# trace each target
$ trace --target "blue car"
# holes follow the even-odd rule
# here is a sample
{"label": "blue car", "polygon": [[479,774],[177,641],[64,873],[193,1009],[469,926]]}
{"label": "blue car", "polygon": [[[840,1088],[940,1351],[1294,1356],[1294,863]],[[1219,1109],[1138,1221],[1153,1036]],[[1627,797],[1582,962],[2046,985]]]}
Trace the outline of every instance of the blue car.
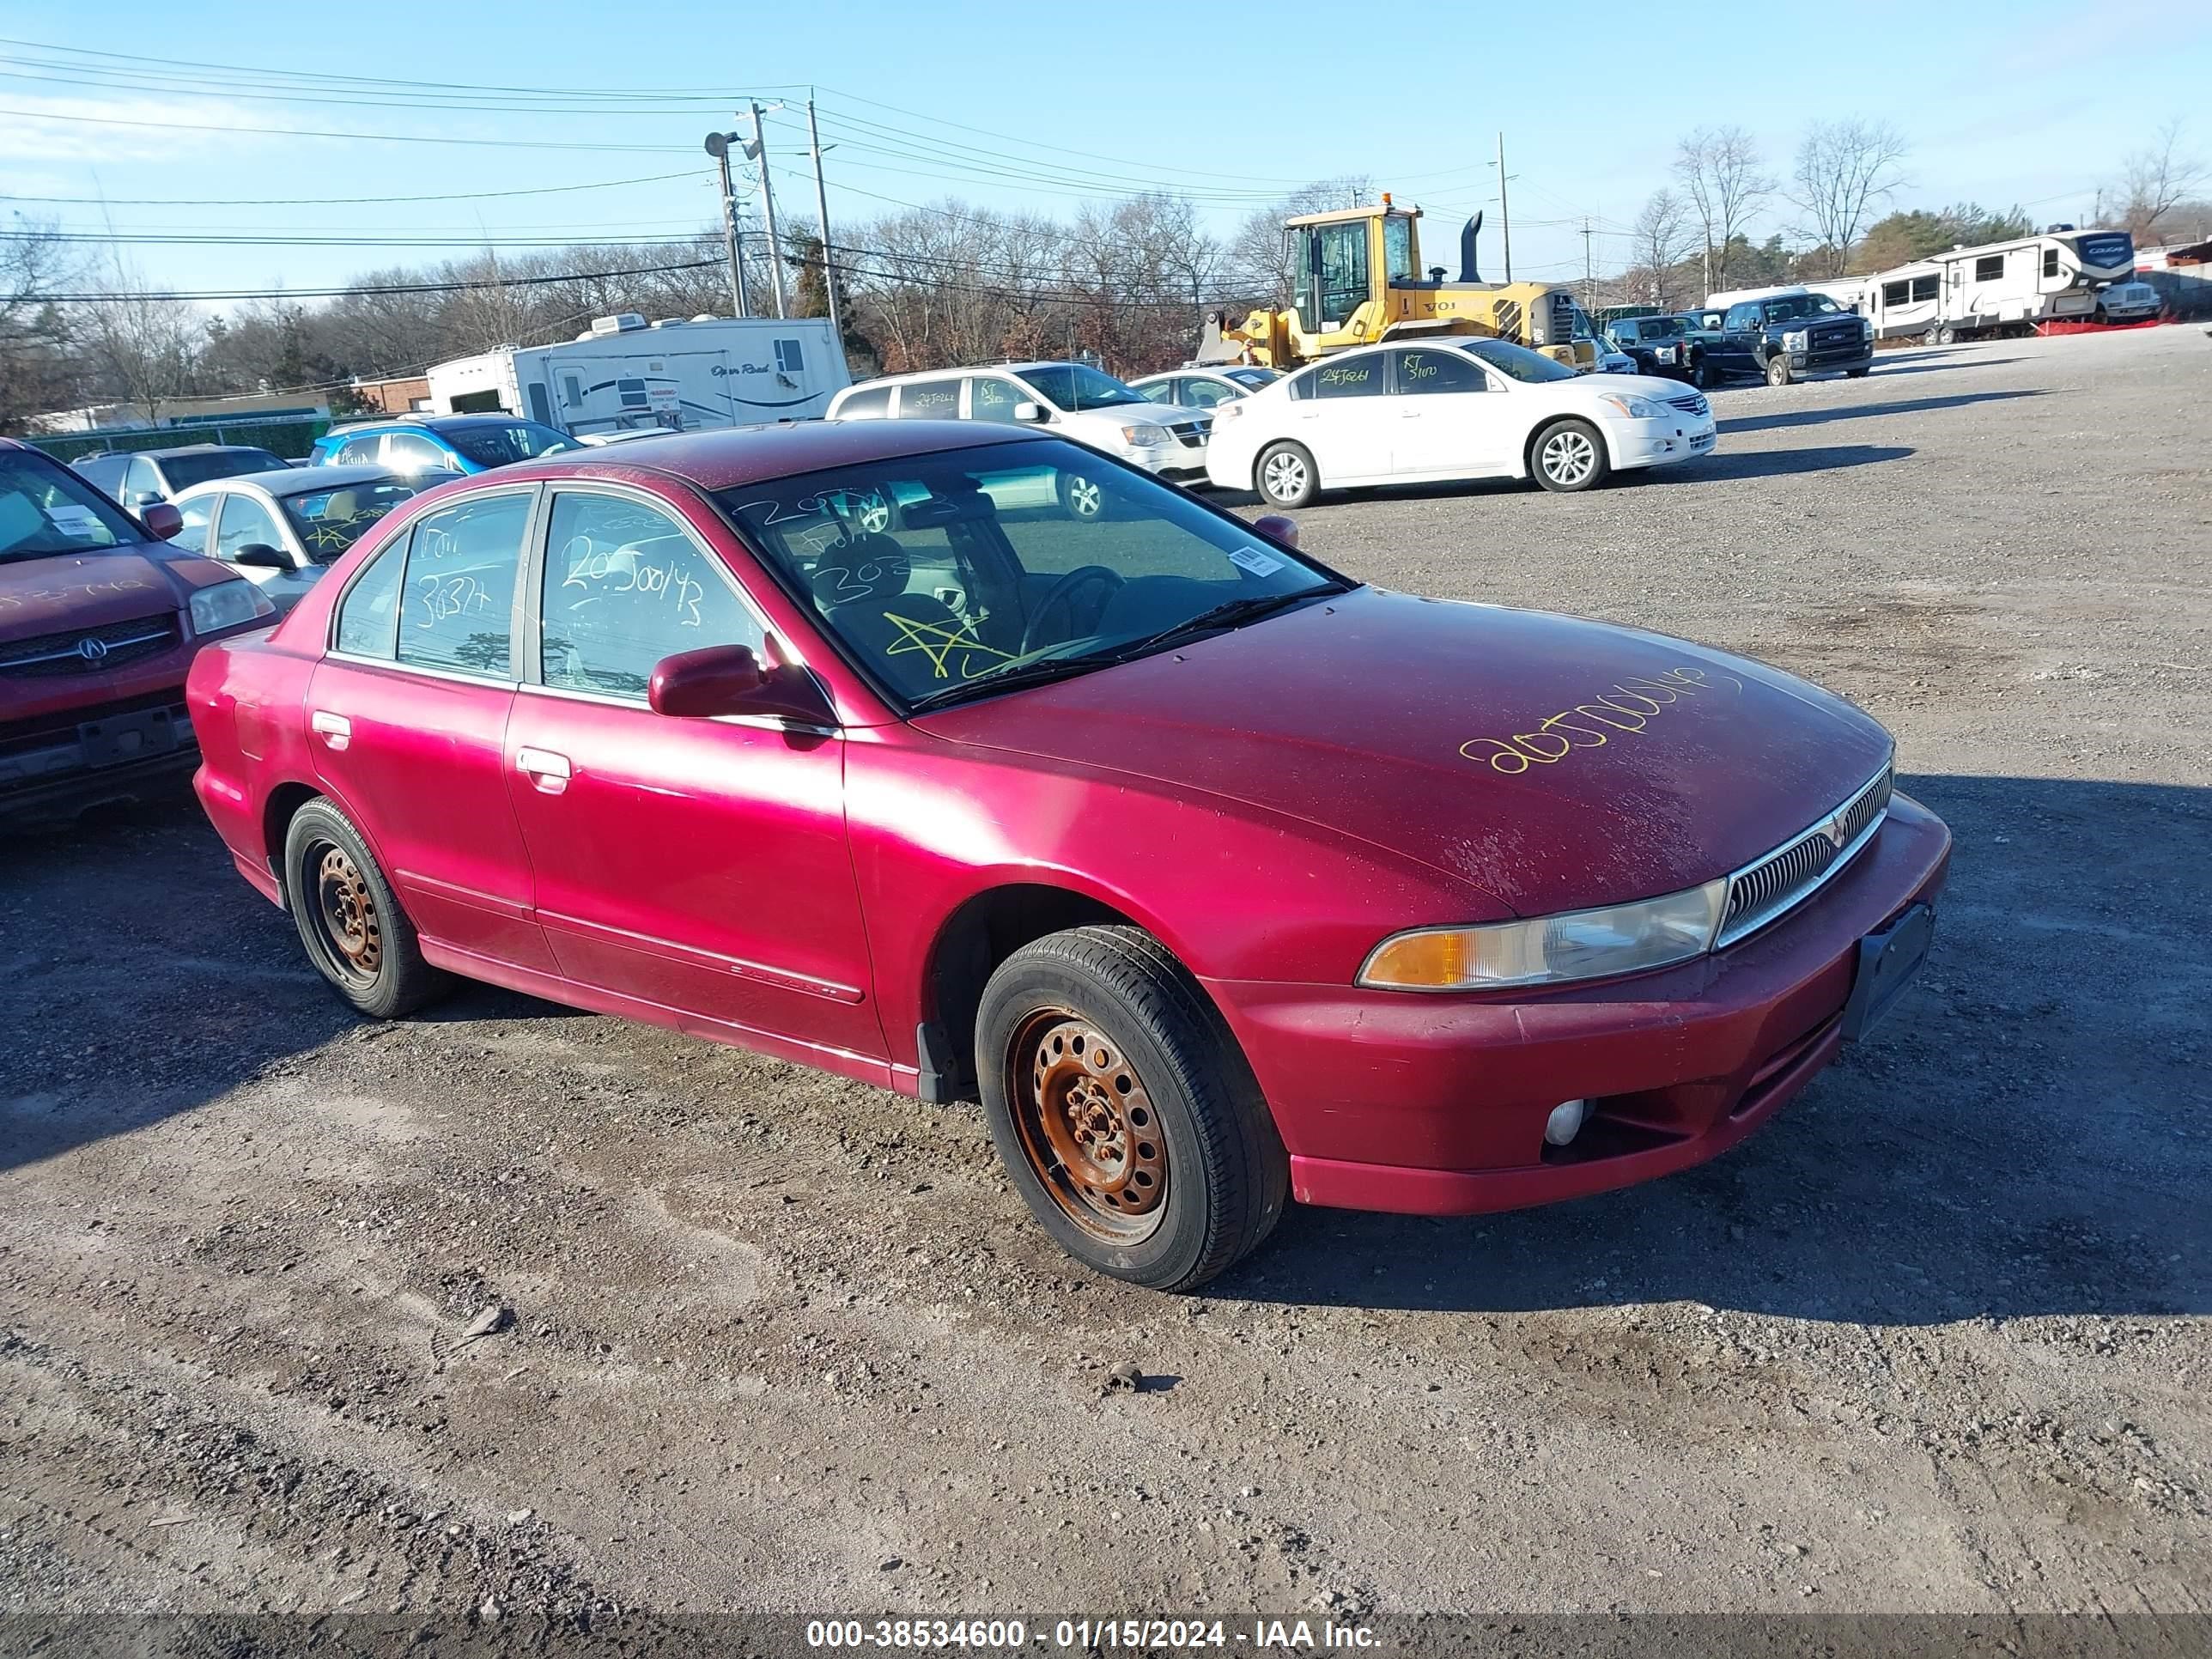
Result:
{"label": "blue car", "polygon": [[335,428],[315,441],[310,465],[373,465],[410,477],[434,467],[471,475],[578,446],[575,440],[550,426],[501,413],[441,416],[401,416],[354,422]]}

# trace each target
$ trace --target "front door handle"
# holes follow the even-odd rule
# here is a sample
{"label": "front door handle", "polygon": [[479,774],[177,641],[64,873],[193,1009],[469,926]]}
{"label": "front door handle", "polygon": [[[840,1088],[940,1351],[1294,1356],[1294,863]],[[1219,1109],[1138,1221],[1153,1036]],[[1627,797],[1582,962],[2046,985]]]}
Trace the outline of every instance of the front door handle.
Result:
{"label": "front door handle", "polygon": [[564,790],[572,775],[571,763],[567,757],[555,752],[530,747],[518,749],[516,758],[517,769],[530,777],[534,786],[544,793],[558,794]]}
{"label": "front door handle", "polygon": [[324,738],[327,747],[335,751],[343,751],[349,745],[351,729],[349,719],[344,715],[317,709],[311,714],[311,729]]}

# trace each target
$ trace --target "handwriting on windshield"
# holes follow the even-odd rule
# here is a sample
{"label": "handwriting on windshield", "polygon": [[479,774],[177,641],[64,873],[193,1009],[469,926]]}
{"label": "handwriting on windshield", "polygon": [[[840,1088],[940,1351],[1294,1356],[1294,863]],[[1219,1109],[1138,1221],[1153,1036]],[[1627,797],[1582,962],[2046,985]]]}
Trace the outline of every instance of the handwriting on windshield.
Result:
{"label": "handwriting on windshield", "polygon": [[1560,711],[1508,738],[1480,737],[1461,744],[1460,753],[1470,761],[1486,761],[1494,772],[1516,776],[1534,765],[1554,765],[1575,750],[1604,746],[1613,736],[1642,734],[1668,707],[1685,698],[1717,691],[1723,683],[1741,693],[1743,683],[1733,675],[1711,676],[1701,666],[1678,666],[1663,669],[1655,677],[1629,677],[1583,702]]}

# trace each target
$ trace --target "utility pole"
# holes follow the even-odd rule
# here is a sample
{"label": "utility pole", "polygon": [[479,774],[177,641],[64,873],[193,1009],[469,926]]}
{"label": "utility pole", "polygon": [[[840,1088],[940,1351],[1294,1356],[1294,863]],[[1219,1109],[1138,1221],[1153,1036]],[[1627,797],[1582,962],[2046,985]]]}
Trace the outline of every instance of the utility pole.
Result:
{"label": "utility pole", "polygon": [[1499,174],[1501,226],[1504,255],[1504,280],[1509,285],[1512,281],[1510,225],[1510,210],[1507,199],[1507,178],[1503,134],[1501,131],[1498,136],[1498,157],[1496,165]]}
{"label": "utility pole", "polygon": [[779,319],[787,317],[787,307],[781,250],[775,217],[766,142],[763,106],[756,100],[750,105],[754,128],[754,138],[747,147],[748,154],[758,161],[765,226],[769,247],[769,257],[776,315]]}
{"label": "utility pole", "polygon": [[708,134],[703,144],[708,153],[716,159],[719,169],[726,258],[733,317],[743,319],[750,315],[744,289],[741,250],[737,225],[737,210],[729,154],[732,143],[742,143],[741,134],[717,132]]}
{"label": "utility pole", "polygon": [[807,106],[810,143],[814,170],[823,283],[833,335],[842,345],[843,336],[841,306],[835,272],[823,166],[823,148],[820,143],[814,100],[810,96]]}
{"label": "utility pole", "polygon": [[1595,312],[1594,272],[1592,252],[1592,222],[1587,215],[1583,220],[1582,233],[1585,246],[1585,274],[1583,306],[1585,312]]}

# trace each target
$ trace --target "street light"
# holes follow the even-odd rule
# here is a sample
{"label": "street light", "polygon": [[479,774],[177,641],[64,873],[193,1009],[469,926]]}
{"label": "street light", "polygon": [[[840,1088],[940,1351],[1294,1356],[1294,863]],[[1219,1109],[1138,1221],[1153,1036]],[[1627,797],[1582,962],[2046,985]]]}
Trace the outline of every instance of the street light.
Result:
{"label": "street light", "polygon": [[734,317],[745,318],[750,315],[745,295],[740,244],[737,225],[737,211],[729,155],[732,146],[744,143],[741,135],[736,132],[710,132],[704,139],[705,151],[715,159],[719,167],[728,275]]}

